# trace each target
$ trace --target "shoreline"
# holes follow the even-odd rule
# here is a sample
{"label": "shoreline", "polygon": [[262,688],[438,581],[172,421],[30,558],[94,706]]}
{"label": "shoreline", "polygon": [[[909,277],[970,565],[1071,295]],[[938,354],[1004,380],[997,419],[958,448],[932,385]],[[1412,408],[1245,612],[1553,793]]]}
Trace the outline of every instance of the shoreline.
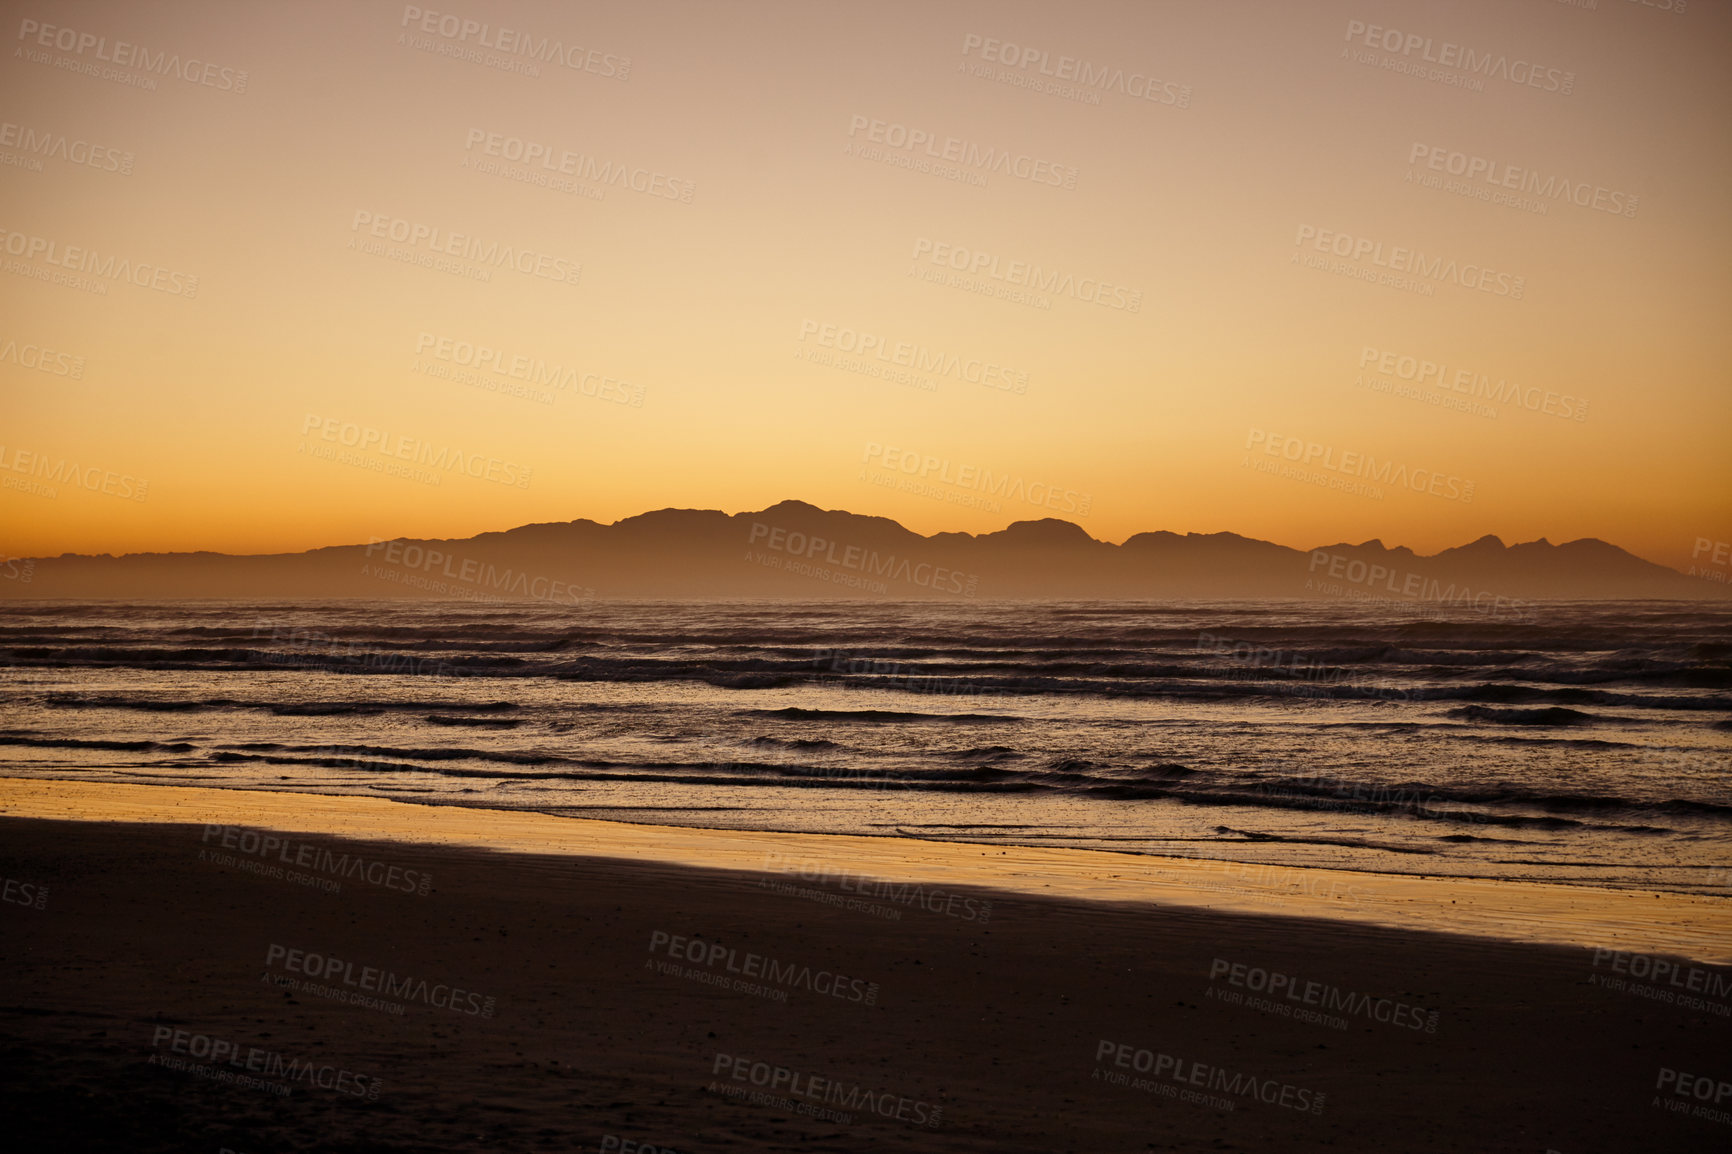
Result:
{"label": "shoreline", "polygon": [[1678,957],[1715,965],[1732,964],[1732,898],[1570,884],[1383,874],[1046,847],[1001,847],[906,836],[778,833],[652,825],[362,797],[223,788],[109,783],[0,777],[0,817],[74,822],[249,827],[313,836],[571,857],[782,875],[784,884],[817,883],[846,900],[873,901],[888,886],[973,890],[1096,903],[1127,903],[1217,913],[1275,916],[1529,944]]}

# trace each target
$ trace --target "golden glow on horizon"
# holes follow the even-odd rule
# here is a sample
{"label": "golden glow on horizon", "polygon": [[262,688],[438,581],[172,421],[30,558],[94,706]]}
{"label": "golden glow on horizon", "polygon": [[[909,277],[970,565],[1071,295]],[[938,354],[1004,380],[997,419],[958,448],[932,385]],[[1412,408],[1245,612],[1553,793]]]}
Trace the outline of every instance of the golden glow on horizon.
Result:
{"label": "golden glow on horizon", "polygon": [[[605,522],[666,506],[751,510],[791,497],[935,530],[993,531],[1014,520],[1061,515],[1115,542],[1139,530],[1232,531],[1301,547],[1374,537],[1429,552],[1494,532],[1510,540],[1596,536],[1681,566],[1698,538],[1731,540],[1732,226],[1728,219],[1732,12],[1482,2],[1443,9],[1414,3],[872,6],[655,4],[577,11],[552,3],[421,5],[459,23],[410,15],[412,5],[14,5],[6,32],[0,146],[7,270],[0,278],[0,550],[11,555],[185,549],[272,553],[398,535],[449,537],[581,516]],[[1589,189],[1586,206],[1549,198],[1535,211],[1446,189],[1452,153]],[[937,361],[924,389],[826,365],[828,325]],[[106,293],[44,281],[71,246],[198,280],[196,297],[84,274]],[[460,343],[573,371],[561,390],[482,370],[485,381],[550,394],[552,403],[453,380]],[[1435,365],[1424,391],[1496,410],[1492,417],[1365,387],[1367,348]],[[131,85],[147,68],[108,61],[64,29],[230,70]],[[1005,293],[1026,263],[1073,279],[1041,308],[934,281],[960,264]],[[1505,62],[1480,92],[1382,66],[1433,68],[1445,42]],[[500,27],[586,51],[532,76],[440,53],[467,51],[524,63]],[[536,184],[486,170],[491,133],[553,151]],[[1092,103],[1028,86],[1077,83],[1063,57],[1127,76]],[[28,149],[54,137],[132,154],[129,174]],[[890,449],[916,454],[937,496],[875,484]],[[1368,456],[1437,491],[1355,492]],[[1396,288],[1300,263],[1353,260],[1362,271],[1419,263]],[[391,451],[431,459],[460,449],[469,468],[393,476]],[[1446,390],[1483,374],[1553,414]],[[1272,437],[1326,485],[1256,470]],[[25,366],[26,345],[81,359],[80,378]],[[968,148],[1009,150],[1028,178],[969,166]],[[581,180],[585,157],[627,169],[627,184]],[[981,62],[987,38],[1018,44],[1018,66]],[[441,246],[468,256],[456,273],[423,266]],[[862,148],[955,170],[941,175],[858,154]],[[74,482],[31,479],[32,466],[82,469]],[[369,443],[337,461],[345,424]],[[484,263],[509,245],[528,272]],[[978,361],[1000,386],[967,380]],[[1372,28],[1401,30],[1396,52]]]}

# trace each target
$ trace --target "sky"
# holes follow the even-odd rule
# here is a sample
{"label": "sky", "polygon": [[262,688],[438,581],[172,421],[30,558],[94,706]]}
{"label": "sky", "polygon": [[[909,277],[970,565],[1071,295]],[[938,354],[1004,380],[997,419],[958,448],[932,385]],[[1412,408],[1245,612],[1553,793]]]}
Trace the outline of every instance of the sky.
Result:
{"label": "sky", "polygon": [[288,551],[395,536],[456,537],[533,522],[617,519],[664,507],[754,510],[787,498],[893,518],[924,534],[1056,515],[1114,542],[1139,531],[1236,532],[1299,547],[1376,538],[1430,552],[1495,532],[1507,541],[1595,536],[1679,567],[1732,541],[1732,131],[1732,7],[1725,3],[1391,2],[559,4],[5,3],[0,124],[0,552]]}

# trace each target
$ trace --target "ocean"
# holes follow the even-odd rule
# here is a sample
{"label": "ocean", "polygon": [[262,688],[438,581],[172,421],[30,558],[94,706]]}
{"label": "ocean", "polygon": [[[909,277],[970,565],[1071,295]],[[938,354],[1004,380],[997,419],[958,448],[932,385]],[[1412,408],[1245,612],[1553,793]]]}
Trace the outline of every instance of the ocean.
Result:
{"label": "ocean", "polygon": [[1520,614],[1394,610],[1329,602],[1191,602],[1174,603],[594,602],[579,606],[424,603],[12,603],[0,607],[0,772],[10,776],[296,791],[713,828],[846,833],[1210,858],[1228,862],[1732,893],[1732,605],[1527,603]]}

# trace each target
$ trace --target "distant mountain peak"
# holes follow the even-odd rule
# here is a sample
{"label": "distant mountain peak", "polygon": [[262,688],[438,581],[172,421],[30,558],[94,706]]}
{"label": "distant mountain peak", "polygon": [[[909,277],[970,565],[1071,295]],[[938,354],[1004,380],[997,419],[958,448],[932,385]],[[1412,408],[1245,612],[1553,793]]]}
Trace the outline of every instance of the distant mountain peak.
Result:
{"label": "distant mountain peak", "polygon": [[1014,540],[1019,544],[1038,544],[1059,545],[1064,544],[1099,543],[1079,525],[1062,519],[1049,517],[1032,520],[1021,520],[1010,523],[1005,530],[987,536],[993,538]]}
{"label": "distant mountain peak", "polygon": [[762,514],[782,513],[787,514],[822,514],[832,512],[802,500],[796,499],[785,499],[762,510]]}

